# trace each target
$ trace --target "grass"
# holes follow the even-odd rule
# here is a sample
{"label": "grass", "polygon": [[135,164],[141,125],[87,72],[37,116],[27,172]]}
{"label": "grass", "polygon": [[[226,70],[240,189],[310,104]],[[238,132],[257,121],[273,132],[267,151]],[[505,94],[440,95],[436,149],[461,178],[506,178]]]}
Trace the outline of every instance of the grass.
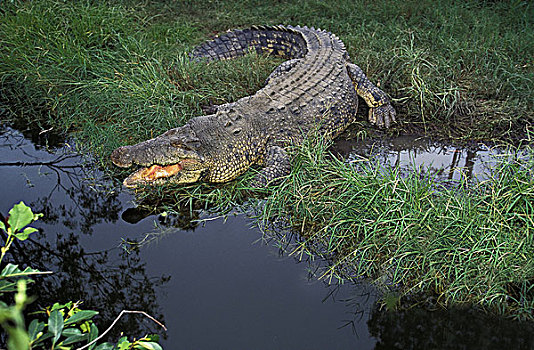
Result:
{"label": "grass", "polygon": [[[253,54],[235,61],[200,64],[187,60],[187,51],[214,33],[253,24],[298,24],[326,28],[342,37],[353,60],[393,98],[400,122],[389,133],[416,133],[434,137],[462,140],[501,140],[515,142],[527,137],[534,121],[534,6],[528,1],[375,1],[371,4],[365,1],[290,1],[266,3],[254,0],[126,2],[36,0],[4,2],[0,11],[0,108],[7,112],[11,122],[25,122],[28,127],[74,135],[80,148],[97,156],[104,166],[109,166],[108,155],[114,147],[143,140],[202,114],[202,107],[236,100],[257,90],[280,61]],[[372,278],[384,287],[401,290],[403,294],[434,292],[444,304],[469,302],[524,318],[532,318],[534,303],[532,150],[529,161],[506,157],[496,168],[490,180],[474,184],[461,183],[453,188],[441,187],[419,170],[405,176],[394,169],[385,172],[371,160],[351,165],[328,155],[322,142],[294,150],[293,171],[287,180],[269,191],[259,210],[264,226],[280,221],[302,234],[298,252],[323,255],[332,263],[324,277]],[[212,206],[226,209],[246,202],[246,186],[254,171],[225,186],[196,185],[185,188],[162,188],[140,194],[155,205],[179,202],[191,209]],[[364,120],[356,125],[366,134],[376,133]]]}
{"label": "grass", "polygon": [[[534,37],[534,6],[526,1],[493,2],[431,1],[375,1],[372,6],[363,1],[342,1],[332,5],[319,1],[293,1],[268,3],[250,0],[235,1],[125,2],[100,2],[82,1],[75,4],[54,0],[4,3],[0,28],[0,88],[3,109],[15,109],[15,117],[24,114],[29,121],[65,132],[79,132],[88,147],[97,147],[99,153],[106,153],[118,144],[140,140],[202,113],[201,106],[235,100],[256,91],[278,62],[262,57],[248,57],[238,61],[200,65],[187,61],[186,54],[191,48],[217,32],[253,24],[291,23],[326,28],[343,38],[354,62],[360,65],[370,78],[392,96],[401,121],[392,132],[416,132],[442,138],[520,140],[533,123]],[[108,137],[103,143],[94,138],[96,134]]]}
{"label": "grass", "polygon": [[526,156],[511,155],[498,160],[487,180],[471,183],[464,179],[454,186],[444,186],[418,168],[404,175],[397,169],[384,169],[374,160],[366,160],[353,164],[329,156],[322,145],[316,146],[309,145],[297,151],[294,163],[296,169],[287,181],[275,189],[262,207],[261,218],[266,226],[280,218],[289,227],[298,230],[303,239],[295,248],[295,254],[319,254],[331,262],[322,277],[360,278],[369,277],[387,290],[401,291],[403,295],[425,292],[435,294],[441,304],[470,302],[489,309],[511,313],[520,318],[532,318],[534,310],[534,156],[533,149],[528,149]]}

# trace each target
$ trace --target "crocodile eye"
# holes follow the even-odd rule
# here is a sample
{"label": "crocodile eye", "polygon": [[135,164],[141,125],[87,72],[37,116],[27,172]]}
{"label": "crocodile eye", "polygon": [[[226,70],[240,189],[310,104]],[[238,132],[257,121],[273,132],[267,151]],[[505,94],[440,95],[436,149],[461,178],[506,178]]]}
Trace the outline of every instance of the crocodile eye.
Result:
{"label": "crocodile eye", "polygon": [[201,144],[200,141],[196,140],[192,141],[188,141],[186,145],[186,147],[187,147],[192,150],[195,149],[197,149],[200,145]]}
{"label": "crocodile eye", "polygon": [[173,137],[169,139],[169,142],[171,146],[187,150],[193,150],[199,147],[200,145],[200,141],[198,138],[194,137],[185,137],[181,136],[183,137]]}
{"label": "crocodile eye", "polygon": [[170,140],[170,144],[174,147],[179,148],[185,148],[185,146],[182,140],[174,138]]}

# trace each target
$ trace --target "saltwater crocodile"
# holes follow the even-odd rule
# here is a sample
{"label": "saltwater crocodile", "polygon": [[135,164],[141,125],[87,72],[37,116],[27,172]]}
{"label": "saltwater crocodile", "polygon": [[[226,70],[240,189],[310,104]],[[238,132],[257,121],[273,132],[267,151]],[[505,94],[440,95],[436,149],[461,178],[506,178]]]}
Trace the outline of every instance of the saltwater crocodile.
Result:
{"label": "saltwater crocodile", "polygon": [[214,114],[196,117],[180,127],[172,129],[157,137],[134,145],[120,147],[113,151],[111,158],[116,166],[127,167],[136,164],[143,167],[125,179],[124,186],[135,187],[139,185],[170,182],[184,184],[199,181],[218,183],[233,180],[253,165],[264,166],[253,181],[253,187],[262,187],[290,172],[290,162],[285,147],[290,143],[300,143],[306,136],[319,134],[331,138],[336,136],[355,120],[359,94],[369,106],[369,121],[381,127],[389,127],[395,120],[395,112],[386,94],[370,82],[361,69],[350,61],[343,42],[335,35],[323,30],[297,26],[255,26],[249,29],[229,31],[199,46],[191,52],[191,58],[197,60],[214,60],[229,59],[244,55],[251,50],[283,57],[289,59],[276,68],[268,78],[265,86],[253,95],[219,106]]}

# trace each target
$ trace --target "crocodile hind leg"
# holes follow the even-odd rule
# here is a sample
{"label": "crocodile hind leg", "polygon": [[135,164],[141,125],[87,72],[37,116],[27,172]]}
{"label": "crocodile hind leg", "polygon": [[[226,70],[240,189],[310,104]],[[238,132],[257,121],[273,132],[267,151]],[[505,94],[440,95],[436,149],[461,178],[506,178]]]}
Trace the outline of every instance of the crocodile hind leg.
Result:
{"label": "crocodile hind leg", "polygon": [[357,65],[350,63],[347,66],[348,73],[351,78],[356,90],[357,94],[365,100],[366,104],[370,107],[369,112],[369,122],[375,124],[381,128],[384,127],[389,128],[391,123],[395,122],[395,116],[396,114],[394,109],[391,105],[390,101],[386,94],[372,83]]}
{"label": "crocodile hind leg", "polygon": [[257,188],[262,188],[286,175],[290,173],[291,169],[290,160],[288,154],[282,147],[276,146],[271,146],[268,150],[265,160],[264,168],[260,172],[253,180],[250,187]]}

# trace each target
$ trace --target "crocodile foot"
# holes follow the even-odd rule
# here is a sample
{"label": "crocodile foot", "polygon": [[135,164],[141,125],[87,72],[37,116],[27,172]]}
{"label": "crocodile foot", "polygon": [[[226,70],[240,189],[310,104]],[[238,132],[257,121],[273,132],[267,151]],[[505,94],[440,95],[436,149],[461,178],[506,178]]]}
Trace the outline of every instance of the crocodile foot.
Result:
{"label": "crocodile foot", "polygon": [[270,146],[265,161],[265,166],[250,184],[250,187],[254,189],[259,189],[267,187],[270,184],[278,183],[283,177],[288,175],[291,171],[291,166],[289,157],[286,151],[282,147],[276,146]]}
{"label": "crocodile foot", "polygon": [[369,122],[370,122],[376,125],[380,128],[389,128],[391,124],[395,122],[395,117],[396,113],[394,109],[389,102],[383,105],[378,107],[371,107],[369,110]]}

